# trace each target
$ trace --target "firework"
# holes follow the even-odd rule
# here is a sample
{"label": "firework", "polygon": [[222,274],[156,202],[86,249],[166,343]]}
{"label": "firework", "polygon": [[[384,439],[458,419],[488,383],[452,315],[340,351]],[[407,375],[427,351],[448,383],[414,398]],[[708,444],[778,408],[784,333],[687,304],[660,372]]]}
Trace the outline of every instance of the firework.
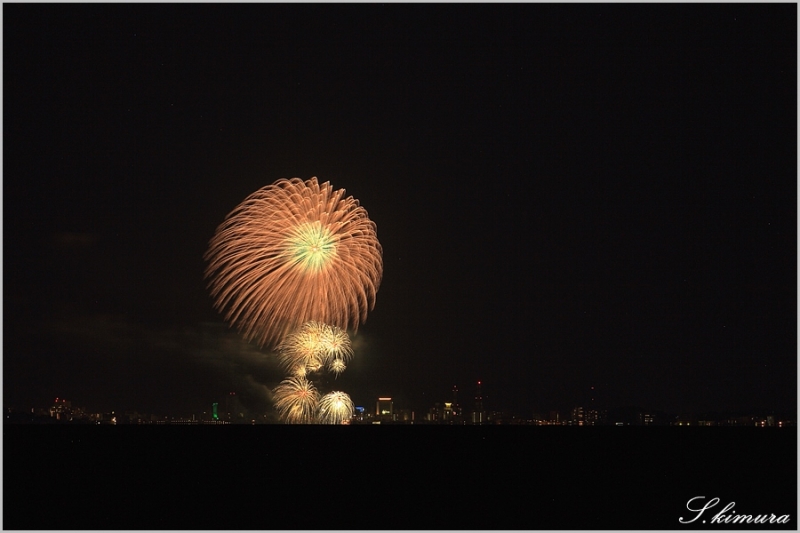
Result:
{"label": "firework", "polygon": [[298,374],[301,368],[305,370],[318,370],[323,364],[324,347],[323,338],[326,333],[326,325],[312,321],[302,325],[300,328],[286,336],[277,347],[278,358],[283,368],[292,369],[293,373]]}
{"label": "firework", "polygon": [[328,365],[328,369],[332,372],[337,376],[347,368],[343,360],[338,358],[332,360]]}
{"label": "firework", "polygon": [[348,334],[340,328],[335,326],[326,325],[321,336],[322,346],[322,355],[321,357],[324,362],[330,362],[337,359],[343,362],[347,361],[353,356],[353,352]]}
{"label": "firework", "polygon": [[377,237],[376,225],[368,217],[366,210],[352,196],[344,198],[345,189],[334,190],[327,181],[320,185],[315,177],[305,181],[294,178],[280,180],[253,193],[231,212],[217,230],[205,255],[207,262],[206,277],[211,278],[210,289],[216,308],[250,340],[272,347],[298,326],[312,320],[356,331],[374,305],[382,274],[382,249]]}
{"label": "firework", "polygon": [[291,375],[297,377],[304,378],[308,375],[308,370],[306,366],[304,365],[298,365],[294,367],[293,367],[290,372]]}
{"label": "firework", "polygon": [[319,400],[319,394],[312,382],[300,377],[290,377],[279,384],[273,391],[275,406],[283,420],[290,424],[314,424]]}
{"label": "firework", "polygon": [[303,376],[309,371],[318,371],[324,364],[338,374],[345,369],[344,363],[352,357],[353,353],[349,337],[345,331],[340,328],[318,322],[312,321],[306,323],[285,337],[277,347],[277,352],[280,364],[294,375]]}
{"label": "firework", "polygon": [[346,393],[337,391],[325,395],[319,402],[318,419],[320,423],[327,424],[347,424],[353,416],[354,406],[352,401]]}

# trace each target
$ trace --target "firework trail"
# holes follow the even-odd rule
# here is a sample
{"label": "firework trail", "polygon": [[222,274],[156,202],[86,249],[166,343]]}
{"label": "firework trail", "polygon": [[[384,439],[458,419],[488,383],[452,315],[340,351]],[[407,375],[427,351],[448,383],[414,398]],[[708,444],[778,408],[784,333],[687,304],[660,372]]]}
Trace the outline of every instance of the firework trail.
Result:
{"label": "firework trail", "polygon": [[326,424],[344,424],[349,423],[354,411],[354,406],[352,401],[347,393],[335,391],[325,395],[319,402],[318,419],[319,423]]}
{"label": "firework trail", "polygon": [[352,196],[344,198],[345,189],[334,190],[328,182],[320,184],[315,177],[305,181],[293,178],[280,180],[253,193],[231,212],[217,230],[205,255],[207,262],[206,277],[211,279],[210,288],[217,309],[224,313],[226,320],[237,327],[247,340],[255,340],[259,346],[274,346],[299,325],[312,320],[356,331],[374,305],[383,270],[382,249],[377,237],[376,225],[368,217],[366,210]]}
{"label": "firework trail", "polygon": [[290,424],[310,424],[315,423],[319,399],[319,394],[312,382],[300,377],[290,377],[279,384],[273,391],[273,399],[281,419]]}

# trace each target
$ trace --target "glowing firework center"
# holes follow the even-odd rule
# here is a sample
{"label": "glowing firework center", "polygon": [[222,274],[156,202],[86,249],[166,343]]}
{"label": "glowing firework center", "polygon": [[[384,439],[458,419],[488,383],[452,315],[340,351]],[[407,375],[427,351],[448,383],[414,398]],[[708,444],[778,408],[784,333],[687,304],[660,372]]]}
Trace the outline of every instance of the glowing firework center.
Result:
{"label": "glowing firework center", "polygon": [[330,230],[322,226],[321,222],[313,222],[300,225],[293,229],[292,234],[287,241],[287,246],[292,262],[305,272],[316,273],[329,266],[336,255],[336,239]]}

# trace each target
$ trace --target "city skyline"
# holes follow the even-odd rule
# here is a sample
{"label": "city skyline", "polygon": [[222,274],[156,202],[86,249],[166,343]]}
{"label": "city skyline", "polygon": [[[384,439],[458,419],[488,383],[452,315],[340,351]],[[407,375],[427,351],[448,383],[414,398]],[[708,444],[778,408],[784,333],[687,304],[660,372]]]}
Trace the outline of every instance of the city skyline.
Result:
{"label": "city skyline", "polygon": [[272,392],[285,375],[275,354],[244,339],[213,306],[203,258],[218,225],[245,197],[281,178],[318,179],[355,196],[374,222],[383,252],[383,276],[368,318],[351,337],[354,356],[341,375],[323,378],[361,403],[385,395],[422,410],[457,385],[469,396],[472,382],[486,383],[485,400],[510,411],[566,409],[594,385],[612,405],[640,405],[667,412],[797,410],[796,5],[234,5],[4,5],[4,10],[4,405],[35,406],[58,395],[107,409],[182,412],[235,390],[254,413],[272,409]]}
{"label": "city skyline", "polygon": [[[455,385],[448,395],[443,395],[424,408],[398,403],[395,397],[383,396],[372,399],[373,408],[369,401],[355,404],[353,412],[344,423],[382,423],[472,425],[507,425],[511,424],[585,426],[630,425],[680,426],[684,425],[721,426],[794,427],[796,423],[794,410],[763,409],[749,412],[725,410],[720,411],[671,413],[638,405],[613,405],[598,399],[598,392],[592,386],[582,398],[576,398],[569,408],[533,409],[512,411],[484,401],[482,382],[477,381],[474,394],[466,397]],[[103,412],[94,411],[85,407],[86,403],[75,402],[71,399],[56,397],[49,407],[5,405],[6,423],[42,422],[48,416],[54,423],[67,421],[124,424],[218,423],[259,424],[285,424],[280,415],[270,408],[265,412],[256,412],[242,402],[236,392],[232,391],[214,398],[203,406],[198,406],[193,410],[176,413],[163,411],[150,413],[132,408],[107,410]]]}

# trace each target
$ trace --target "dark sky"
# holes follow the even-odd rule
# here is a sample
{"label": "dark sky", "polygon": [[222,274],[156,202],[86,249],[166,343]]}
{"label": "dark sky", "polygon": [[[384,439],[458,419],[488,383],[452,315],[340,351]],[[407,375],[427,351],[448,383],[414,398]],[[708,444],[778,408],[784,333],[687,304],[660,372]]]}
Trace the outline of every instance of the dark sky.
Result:
{"label": "dark sky", "polygon": [[283,377],[268,353],[244,342],[213,307],[205,282],[203,255],[218,224],[245,196],[282,177],[318,177],[358,198],[376,223],[384,254],[384,273],[375,308],[354,338],[355,359],[334,386],[351,394],[357,405],[372,406],[377,395],[393,396],[398,407],[428,408],[457,385],[467,408],[477,380],[483,381],[487,407],[521,413],[570,408],[584,400],[591,385],[606,405],[636,405],[673,412],[775,409],[795,411],[797,383],[797,5],[747,5],[454,5],[398,4],[376,5],[73,5],[3,4],[3,400],[9,406],[44,406],[58,395],[90,408],[172,413],[199,411],[232,389],[257,413],[269,410],[268,391]]}

